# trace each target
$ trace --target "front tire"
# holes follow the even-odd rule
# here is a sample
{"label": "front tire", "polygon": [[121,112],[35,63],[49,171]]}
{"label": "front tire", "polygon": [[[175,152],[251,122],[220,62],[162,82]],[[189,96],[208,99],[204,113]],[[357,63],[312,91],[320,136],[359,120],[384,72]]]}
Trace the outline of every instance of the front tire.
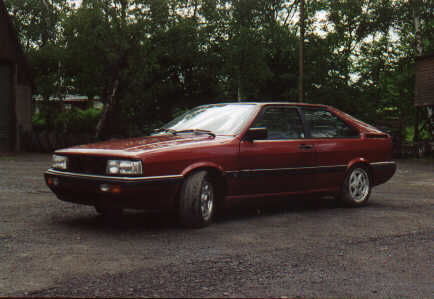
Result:
{"label": "front tire", "polygon": [[179,200],[179,216],[181,224],[186,227],[195,228],[199,228],[207,226],[211,224],[215,212],[216,200],[215,186],[207,171],[198,171],[187,177],[182,187]]}
{"label": "front tire", "polygon": [[356,165],[349,170],[347,174],[341,191],[340,198],[343,203],[348,206],[353,207],[357,207],[361,206],[366,205],[369,199],[371,193],[372,185],[371,180],[368,169],[361,165]]}

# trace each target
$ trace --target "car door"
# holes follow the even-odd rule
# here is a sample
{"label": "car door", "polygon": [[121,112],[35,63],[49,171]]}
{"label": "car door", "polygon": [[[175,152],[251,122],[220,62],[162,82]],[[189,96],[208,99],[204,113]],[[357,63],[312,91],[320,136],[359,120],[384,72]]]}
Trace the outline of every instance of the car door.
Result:
{"label": "car door", "polygon": [[261,140],[242,140],[240,144],[240,152],[239,156],[240,170],[241,194],[252,195],[286,193],[299,192],[305,190],[310,177],[310,168],[313,164],[314,158],[314,148],[305,142],[305,129],[303,125],[300,113],[296,107],[286,106],[265,106],[251,127],[265,127],[268,131],[268,138]]}
{"label": "car door", "polygon": [[355,158],[363,156],[359,131],[348,124],[333,113],[324,108],[302,107],[301,111],[306,122],[308,129],[306,142],[313,145],[315,149],[315,161],[316,166],[315,175],[311,178],[315,183],[315,189],[331,189],[340,187],[344,179],[348,163]]}

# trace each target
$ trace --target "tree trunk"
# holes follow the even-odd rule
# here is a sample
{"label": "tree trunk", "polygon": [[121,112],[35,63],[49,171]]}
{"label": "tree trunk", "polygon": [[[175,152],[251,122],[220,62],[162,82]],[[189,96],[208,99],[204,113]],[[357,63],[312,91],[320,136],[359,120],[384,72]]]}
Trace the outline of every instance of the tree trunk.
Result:
{"label": "tree trunk", "polygon": [[415,34],[416,44],[416,55],[418,56],[422,56],[423,54],[423,45],[421,31],[420,25],[419,6],[419,1],[415,0],[412,1],[413,5],[413,17]]}
{"label": "tree trunk", "polygon": [[119,78],[116,78],[112,85],[111,92],[107,97],[106,101],[101,118],[100,118],[96,127],[96,136],[95,134],[96,139],[100,139],[102,137],[107,125],[108,117],[112,108],[114,105],[114,101],[119,84]]}

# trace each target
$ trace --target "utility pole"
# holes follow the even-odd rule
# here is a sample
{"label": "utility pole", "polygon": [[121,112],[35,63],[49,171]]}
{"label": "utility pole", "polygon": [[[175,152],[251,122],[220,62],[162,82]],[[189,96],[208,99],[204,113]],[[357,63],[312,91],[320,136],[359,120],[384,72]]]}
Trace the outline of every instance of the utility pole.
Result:
{"label": "utility pole", "polygon": [[[416,51],[416,55],[419,57],[422,56],[423,52],[423,48],[421,32],[420,25],[419,4],[420,4],[418,0],[413,0],[409,3],[412,5],[414,28],[416,46],[415,44]],[[416,118],[414,130],[414,135],[413,140],[414,142],[418,142],[420,138],[420,134],[419,127],[421,115],[421,108],[416,106]]]}
{"label": "utility pole", "polygon": [[242,102],[241,84],[241,74],[238,74],[237,83],[238,81],[237,86],[237,96],[238,102]]}
{"label": "utility pole", "polygon": [[300,15],[299,24],[300,30],[299,51],[299,80],[298,84],[299,96],[298,101],[300,102],[304,102],[304,50],[305,28],[305,0],[300,0]]}

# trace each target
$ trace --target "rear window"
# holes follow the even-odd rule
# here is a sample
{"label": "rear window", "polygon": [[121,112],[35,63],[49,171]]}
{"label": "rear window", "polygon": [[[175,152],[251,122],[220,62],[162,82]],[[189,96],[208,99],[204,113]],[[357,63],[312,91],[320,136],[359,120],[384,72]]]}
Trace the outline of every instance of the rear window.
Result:
{"label": "rear window", "polygon": [[323,109],[319,109],[303,108],[302,111],[307,122],[310,132],[311,138],[352,138],[359,137],[359,132],[354,128],[350,126],[341,119],[329,111]]}

